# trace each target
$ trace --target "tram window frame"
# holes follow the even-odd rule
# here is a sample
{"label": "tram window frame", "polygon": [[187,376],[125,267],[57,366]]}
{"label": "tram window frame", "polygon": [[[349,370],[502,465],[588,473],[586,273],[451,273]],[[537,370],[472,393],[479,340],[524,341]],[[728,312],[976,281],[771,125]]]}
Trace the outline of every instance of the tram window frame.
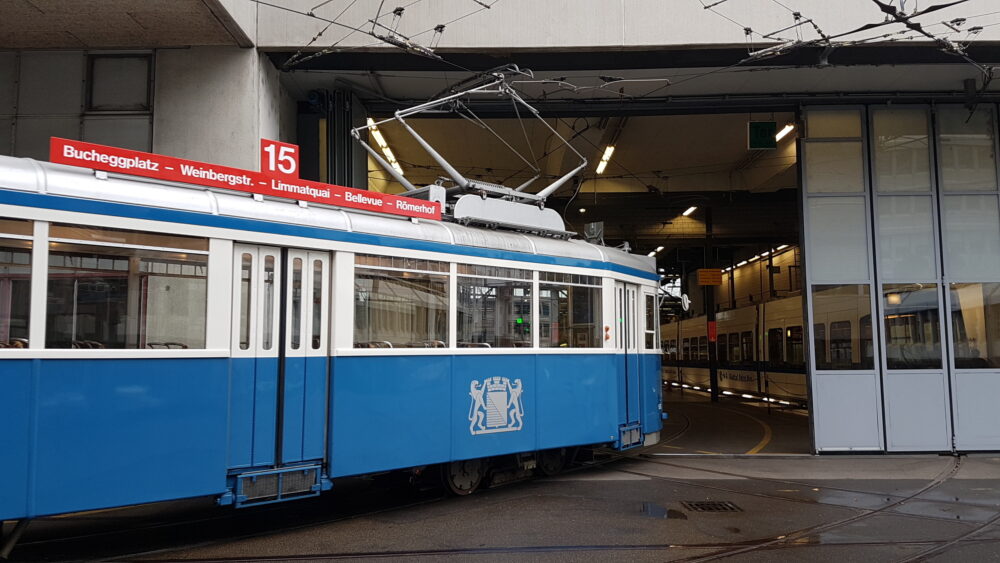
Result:
{"label": "tram window frame", "polygon": [[[355,254],[354,285],[353,297],[354,319],[352,342],[355,349],[378,348],[434,349],[447,347],[450,336],[450,308],[453,297],[450,290],[451,266],[448,262],[393,256]],[[400,314],[393,314],[390,307],[372,308],[373,297],[379,297],[382,302],[392,305],[418,304],[420,295],[427,296],[424,305],[429,305],[436,300],[440,301],[437,307],[412,307]],[[359,280],[371,280],[371,289],[365,289]],[[415,328],[419,324],[424,324],[424,331],[419,333]],[[383,284],[389,291],[379,292]],[[368,311],[363,317],[359,312],[363,310]],[[368,338],[361,338],[366,330]],[[412,295],[404,295],[408,289]],[[373,321],[380,324],[373,327]]]}
{"label": "tram window frame", "polygon": [[828,356],[828,343],[826,333],[826,323],[813,323],[813,335],[812,333],[815,361],[817,369],[830,369],[830,362]]}
{"label": "tram window frame", "polygon": [[720,365],[728,364],[729,362],[728,355],[729,357],[728,339],[727,334],[718,334],[716,343],[717,349],[717,360]]}
{"label": "tram window frame", "polygon": [[[462,264],[457,264],[456,290],[457,310],[456,343],[459,348],[531,348],[534,323],[533,306],[534,300],[533,271],[513,268]],[[508,312],[506,321],[497,318],[501,305]],[[512,290],[509,296],[502,296],[502,290]],[[489,304],[492,300],[492,315]],[[491,324],[494,331],[488,330]]]}
{"label": "tram window frame", "polygon": [[[603,348],[604,344],[601,332],[603,324],[603,278],[594,276],[546,271],[539,271],[538,299],[540,315],[540,322],[551,326],[548,335],[542,333],[539,343],[540,348]],[[548,304],[548,316],[544,311]]]}
{"label": "tram window frame", "polygon": [[[122,350],[149,349],[206,349],[208,321],[209,238],[134,230],[66,224],[51,224],[48,239],[49,259],[45,273],[47,293],[45,347],[51,349],[72,349],[91,348]],[[82,284],[91,289],[89,296],[80,296]],[[66,297],[67,280],[72,280],[72,295]],[[73,305],[65,310],[68,298]]]}
{"label": "tram window frame", "polygon": [[690,338],[682,338],[681,357],[681,361],[688,361],[691,359],[690,346]]}
{"label": "tram window frame", "polygon": [[708,339],[706,334],[706,336],[700,336],[698,339],[698,360],[700,361],[707,362],[709,359]]}
{"label": "tram window frame", "polygon": [[238,338],[240,350],[250,350],[251,343],[252,298],[254,289],[253,279],[254,277],[254,257],[252,253],[244,252],[241,255],[241,263],[239,273],[240,277],[239,320],[239,331]]}
{"label": "tram window frame", "polygon": [[644,344],[646,350],[656,350],[659,341],[658,336],[659,329],[658,314],[655,295],[650,294],[645,294],[645,309]]}
{"label": "tram window frame", "polygon": [[734,332],[729,334],[728,340],[730,349],[730,362],[737,365],[743,361],[742,349],[740,345],[740,337],[739,333]]}
{"label": "tram window frame", "polygon": [[784,349],[785,345],[784,334],[784,329],[781,327],[775,327],[767,330],[767,361],[770,366],[775,367],[779,367],[785,365]]}
{"label": "tram window frame", "polygon": [[34,221],[9,218],[0,218],[0,301],[0,345],[0,349],[15,348],[27,348],[29,344],[31,321],[31,287],[34,271],[32,258]]}
{"label": "tram window frame", "polygon": [[740,335],[741,356],[744,363],[751,363],[755,361],[754,338],[753,331],[743,331]]}
{"label": "tram window frame", "polygon": [[785,332],[785,365],[790,367],[801,368],[805,366],[804,349],[804,338],[803,327],[799,325],[786,327]]}

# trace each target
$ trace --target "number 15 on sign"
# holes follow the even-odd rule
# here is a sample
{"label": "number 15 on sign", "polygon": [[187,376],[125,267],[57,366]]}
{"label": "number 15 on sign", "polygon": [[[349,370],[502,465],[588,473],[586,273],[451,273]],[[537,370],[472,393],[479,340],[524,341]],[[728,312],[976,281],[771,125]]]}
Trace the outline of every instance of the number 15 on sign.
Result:
{"label": "number 15 on sign", "polygon": [[295,178],[299,178],[299,149],[297,145],[266,139],[261,139],[261,147],[260,164],[261,172],[268,175]]}

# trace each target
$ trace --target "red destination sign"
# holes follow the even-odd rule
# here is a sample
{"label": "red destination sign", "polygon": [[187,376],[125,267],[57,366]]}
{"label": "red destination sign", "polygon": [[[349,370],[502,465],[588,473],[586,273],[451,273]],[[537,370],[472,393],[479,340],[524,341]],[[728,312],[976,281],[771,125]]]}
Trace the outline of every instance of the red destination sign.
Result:
{"label": "red destination sign", "polygon": [[[273,161],[261,160],[265,167],[272,166],[273,174],[242,169],[78,141],[52,137],[50,143],[50,162],[99,170],[285,198],[402,216],[441,220],[441,208],[439,203],[298,179],[298,151],[295,145],[262,140],[262,157],[274,155]],[[294,147],[294,151],[282,151],[282,147]]]}

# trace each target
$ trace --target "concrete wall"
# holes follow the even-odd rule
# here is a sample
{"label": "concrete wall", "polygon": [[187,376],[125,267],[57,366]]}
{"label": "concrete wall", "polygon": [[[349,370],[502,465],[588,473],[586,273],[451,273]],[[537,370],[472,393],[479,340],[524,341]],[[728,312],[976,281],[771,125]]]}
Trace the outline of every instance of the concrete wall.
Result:
{"label": "concrete wall", "polygon": [[[732,1],[720,3],[713,9],[734,21],[730,21],[693,0],[548,0],[502,0],[491,7],[448,25],[437,47],[444,49],[520,49],[590,47],[603,48],[637,48],[655,46],[746,46],[743,26],[749,26],[759,34],[767,34],[792,25],[794,21],[791,11],[775,2]],[[789,5],[811,19],[828,35],[845,32],[867,23],[883,21],[884,16],[870,0],[799,0]],[[306,45],[328,22],[257,4],[259,26],[256,37],[258,47],[266,49]],[[480,6],[468,0],[439,0],[415,3],[407,8],[397,30],[423,44],[430,43],[435,25],[445,23],[478,10]],[[374,17],[378,3],[358,3],[349,7],[350,0],[334,0],[316,9],[316,16],[332,19],[347,8],[337,21],[356,27],[371,27],[366,21]],[[941,10],[920,19],[933,33],[948,31],[940,22],[997,11],[995,0],[970,0],[960,5]],[[325,32],[318,45],[325,46],[343,38],[342,46],[358,46],[373,43],[370,36],[334,26]],[[314,0],[284,0],[281,5],[306,13],[319,3]],[[983,29],[977,40],[1000,40],[1000,25]],[[899,29],[879,28],[850,38],[871,37]],[[809,24],[802,26],[801,36],[806,40],[819,36]],[[992,23],[994,16],[969,21],[968,26]],[[907,11],[928,6],[915,2],[906,2]],[[797,38],[795,29],[779,34],[785,38]],[[379,21],[389,25],[392,19],[390,15]],[[759,35],[754,35],[755,42],[767,42]],[[391,10],[396,4],[386,4],[385,10]]]}
{"label": "concrete wall", "polygon": [[263,137],[294,142],[295,112],[294,103],[280,84],[277,71],[264,56],[251,49],[207,47],[178,50],[164,50],[157,53],[152,152],[256,170],[259,163],[259,139]]}

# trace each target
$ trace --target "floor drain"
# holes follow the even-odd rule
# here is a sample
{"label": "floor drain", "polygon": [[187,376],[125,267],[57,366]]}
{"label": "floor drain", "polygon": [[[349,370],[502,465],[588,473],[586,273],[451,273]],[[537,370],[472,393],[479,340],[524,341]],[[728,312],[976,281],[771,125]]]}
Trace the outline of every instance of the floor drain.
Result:
{"label": "floor drain", "polygon": [[699,512],[742,512],[742,509],[733,503],[728,501],[682,501],[683,507],[690,511]]}

